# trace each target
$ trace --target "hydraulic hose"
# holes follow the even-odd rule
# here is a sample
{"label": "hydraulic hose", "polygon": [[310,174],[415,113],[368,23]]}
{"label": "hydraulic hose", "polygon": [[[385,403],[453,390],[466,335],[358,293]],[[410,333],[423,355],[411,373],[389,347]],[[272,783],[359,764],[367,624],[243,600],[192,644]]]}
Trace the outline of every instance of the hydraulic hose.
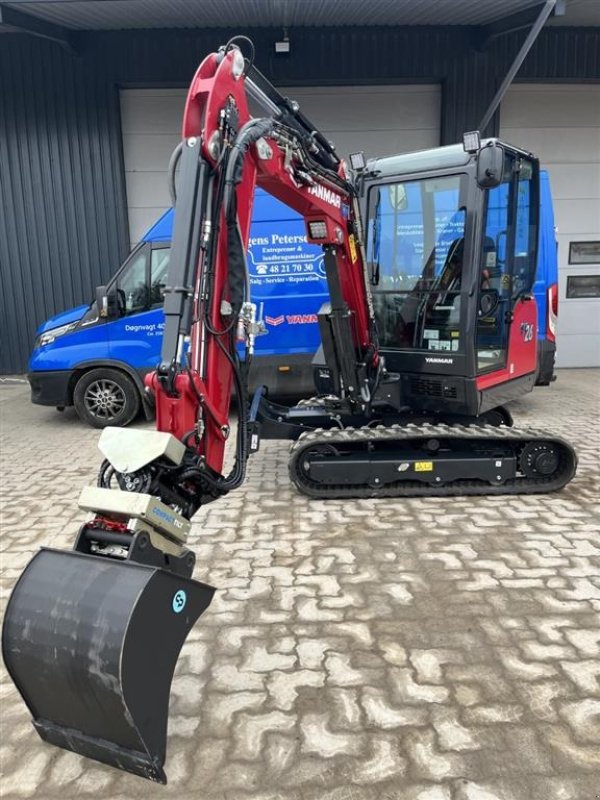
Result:
{"label": "hydraulic hose", "polygon": [[168,164],[168,188],[172,206],[174,207],[176,203],[176,195],[175,174],[177,166],[183,147],[183,141],[180,141],[173,151]]}
{"label": "hydraulic hose", "polygon": [[253,118],[243,125],[237,135],[231,151],[225,173],[225,179],[224,183],[225,189],[223,202],[226,218],[230,214],[233,197],[234,186],[242,180],[243,158],[250,145],[272,130],[274,120],[270,118]]}

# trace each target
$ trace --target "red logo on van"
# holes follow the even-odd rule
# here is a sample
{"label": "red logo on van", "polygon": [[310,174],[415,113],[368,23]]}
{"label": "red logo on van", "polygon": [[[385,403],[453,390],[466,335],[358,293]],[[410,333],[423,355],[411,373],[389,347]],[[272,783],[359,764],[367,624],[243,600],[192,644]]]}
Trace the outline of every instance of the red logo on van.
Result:
{"label": "red logo on van", "polygon": [[280,315],[276,317],[265,316],[265,320],[267,324],[274,326],[278,326],[284,322],[284,315]]}

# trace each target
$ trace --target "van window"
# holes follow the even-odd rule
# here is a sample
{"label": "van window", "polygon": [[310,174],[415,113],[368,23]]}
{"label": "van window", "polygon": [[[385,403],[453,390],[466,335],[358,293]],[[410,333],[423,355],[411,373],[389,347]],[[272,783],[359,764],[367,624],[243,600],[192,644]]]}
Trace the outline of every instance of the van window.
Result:
{"label": "van window", "polygon": [[170,257],[170,247],[163,247],[165,248],[153,249],[151,254],[150,295],[150,305],[153,307],[161,306],[164,300],[163,291],[166,285],[167,275]]}
{"label": "van window", "polygon": [[133,257],[118,279],[117,290],[121,314],[129,315],[146,310],[148,306],[148,289],[146,276],[148,251],[144,247],[138,254]]}

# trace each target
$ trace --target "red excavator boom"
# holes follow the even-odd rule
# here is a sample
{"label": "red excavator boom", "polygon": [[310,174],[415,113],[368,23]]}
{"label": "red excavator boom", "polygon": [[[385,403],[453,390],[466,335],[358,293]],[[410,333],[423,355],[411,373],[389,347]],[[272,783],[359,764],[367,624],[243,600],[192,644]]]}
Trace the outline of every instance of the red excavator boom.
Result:
{"label": "red excavator boom", "polygon": [[[378,358],[365,267],[360,245],[354,190],[331,146],[306,123],[293,105],[279,96],[272,116],[252,118],[248,109],[248,84],[264,108],[274,103],[246,72],[257,74],[234,43],[204,59],[192,81],[185,106],[182,131],[181,164],[169,279],[178,282],[166,288],[165,312],[166,320],[161,366],[146,380],[155,397],[158,430],[168,432],[180,440],[195,433],[195,450],[215,476],[221,473],[225,443],[229,434],[229,408],[235,356],[235,332],[247,334],[250,355],[257,321],[250,302],[249,279],[244,261],[256,183],[300,213],[306,220],[308,240],[325,247],[328,276],[333,287],[332,304],[345,319],[344,387],[347,397],[363,407],[370,391],[368,375],[375,375]],[[191,336],[190,352],[185,355],[184,337]],[[357,376],[357,364],[363,365],[364,377]]]}

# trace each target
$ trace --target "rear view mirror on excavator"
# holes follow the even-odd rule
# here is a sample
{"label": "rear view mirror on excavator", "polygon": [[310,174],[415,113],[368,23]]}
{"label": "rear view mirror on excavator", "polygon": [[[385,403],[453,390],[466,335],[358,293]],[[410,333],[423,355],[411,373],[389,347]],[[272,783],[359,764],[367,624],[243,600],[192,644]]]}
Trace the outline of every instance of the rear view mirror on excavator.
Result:
{"label": "rear view mirror on excavator", "polygon": [[504,149],[497,141],[493,140],[479,150],[477,162],[477,181],[480,187],[486,189],[490,189],[500,185],[503,179],[504,161]]}

